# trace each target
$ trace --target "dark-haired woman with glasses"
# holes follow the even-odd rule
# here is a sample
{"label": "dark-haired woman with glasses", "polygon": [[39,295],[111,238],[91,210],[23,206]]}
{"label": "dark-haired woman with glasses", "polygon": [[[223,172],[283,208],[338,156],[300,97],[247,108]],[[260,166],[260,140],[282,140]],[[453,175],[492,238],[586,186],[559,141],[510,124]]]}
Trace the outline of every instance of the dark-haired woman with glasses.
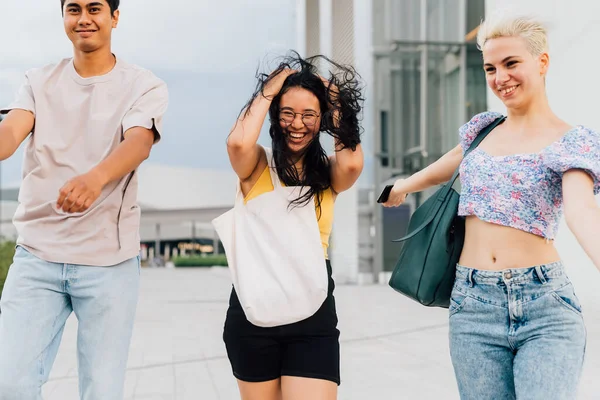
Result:
{"label": "dark-haired woman with glasses", "polygon": [[[282,186],[299,186],[306,190],[287,205],[289,210],[302,206],[314,207],[314,217],[317,221],[318,229],[315,234],[320,241],[326,259],[333,218],[334,202],[338,194],[348,189],[356,182],[363,168],[363,155],[360,143],[359,115],[363,100],[357,74],[351,67],[342,66],[320,56],[304,60],[295,54],[285,59],[270,75],[260,74],[257,89],[243,110],[228,138],[227,148],[231,164],[238,177],[245,204],[275,189],[273,183],[281,182]],[[339,333],[333,292],[334,285],[330,263],[326,261],[328,280],[327,296],[317,312],[308,318],[286,325],[270,327],[258,327],[248,321],[235,289],[232,290],[224,330],[224,339],[231,364],[243,400],[335,399],[340,381]],[[268,113],[270,120],[271,149],[266,149],[257,143],[261,128]],[[335,139],[335,153],[328,157],[320,142],[321,131],[330,135]],[[318,73],[315,60],[321,66],[328,66],[332,71],[329,78],[323,78]],[[271,260],[265,255],[268,261],[264,268],[281,268],[281,260]],[[306,249],[312,243],[301,241],[293,245]],[[269,290],[264,290],[265,301],[269,301]],[[269,213],[263,213],[259,218],[269,218]],[[316,247],[320,253],[319,240],[315,240]]]}

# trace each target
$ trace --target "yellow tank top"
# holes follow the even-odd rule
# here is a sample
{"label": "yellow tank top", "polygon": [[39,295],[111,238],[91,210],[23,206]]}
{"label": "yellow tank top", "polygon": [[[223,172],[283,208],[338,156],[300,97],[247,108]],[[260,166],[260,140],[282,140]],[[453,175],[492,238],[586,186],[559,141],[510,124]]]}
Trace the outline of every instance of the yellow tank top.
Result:
{"label": "yellow tank top", "polygon": [[[321,240],[325,255],[325,258],[328,258],[329,237],[332,229],[334,209],[334,197],[331,188],[322,193],[321,204],[321,209],[320,216],[317,210],[316,215],[320,232]],[[264,170],[255,184],[244,198],[245,203],[254,198],[260,195],[274,190],[268,165]]]}

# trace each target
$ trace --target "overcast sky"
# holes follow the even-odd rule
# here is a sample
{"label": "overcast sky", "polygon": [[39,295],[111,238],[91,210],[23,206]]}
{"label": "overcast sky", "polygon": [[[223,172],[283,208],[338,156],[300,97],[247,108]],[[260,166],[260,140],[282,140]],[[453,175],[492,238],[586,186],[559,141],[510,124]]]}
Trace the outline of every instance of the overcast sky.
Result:
{"label": "overcast sky", "polygon": [[[113,37],[113,51],[122,59],[149,69],[168,83],[171,101],[164,123],[164,138],[154,149],[149,162],[203,168],[228,168],[225,147],[225,139],[239,111],[252,92],[255,84],[254,76],[258,66],[295,47],[295,0],[122,0],[120,23]],[[72,55],[72,47],[64,33],[59,0],[1,0],[0,5],[0,105],[6,105],[11,102],[26,70],[54,62]],[[2,163],[2,186],[12,186],[20,180],[22,153],[22,148],[12,158]]]}

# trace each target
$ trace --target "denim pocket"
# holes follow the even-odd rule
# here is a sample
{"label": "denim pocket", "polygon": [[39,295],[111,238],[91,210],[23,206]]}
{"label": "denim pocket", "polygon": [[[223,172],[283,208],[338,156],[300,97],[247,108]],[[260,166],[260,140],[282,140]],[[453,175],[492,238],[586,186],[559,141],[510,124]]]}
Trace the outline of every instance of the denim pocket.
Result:
{"label": "denim pocket", "polygon": [[568,283],[555,291],[551,293],[555,300],[563,306],[569,310],[574,312],[579,315],[582,315],[582,310],[581,305],[574,291],[572,284]]}
{"label": "denim pocket", "polygon": [[449,315],[450,317],[461,311],[464,307],[467,302],[469,301],[470,297],[463,293],[455,289],[454,289],[450,298]]}

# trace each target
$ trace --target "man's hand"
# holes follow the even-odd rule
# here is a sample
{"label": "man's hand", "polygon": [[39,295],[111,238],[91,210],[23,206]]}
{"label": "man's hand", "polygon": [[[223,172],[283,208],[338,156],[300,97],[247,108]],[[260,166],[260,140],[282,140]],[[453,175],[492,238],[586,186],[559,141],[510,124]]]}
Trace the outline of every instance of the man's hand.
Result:
{"label": "man's hand", "polygon": [[109,156],[85,174],[76,177],[70,180],[60,189],[57,204],[57,208],[69,213],[85,212],[98,199],[104,187],[110,182],[114,182],[121,179],[136,169],[149,156],[155,137],[155,132],[150,129],[136,126],[127,130],[124,134],[124,139]]}
{"label": "man's hand", "polygon": [[92,169],[90,172],[76,177],[70,180],[60,189],[57,203],[57,207],[66,212],[73,213],[84,212],[93,204],[100,195],[104,186],[103,180],[100,174]]}

